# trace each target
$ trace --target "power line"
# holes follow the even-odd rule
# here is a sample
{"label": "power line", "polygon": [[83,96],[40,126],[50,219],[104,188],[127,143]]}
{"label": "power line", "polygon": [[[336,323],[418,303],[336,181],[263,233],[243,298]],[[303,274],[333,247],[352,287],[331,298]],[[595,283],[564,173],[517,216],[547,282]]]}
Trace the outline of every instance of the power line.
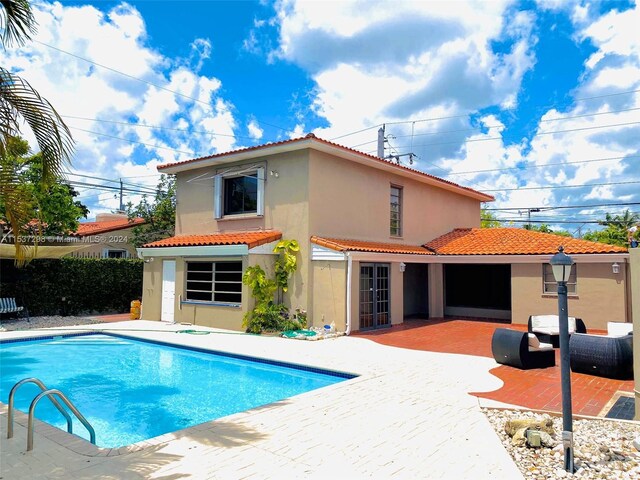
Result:
{"label": "power line", "polygon": [[226,137],[244,140],[256,140],[250,137],[238,136],[230,134],[224,134],[213,132],[201,131],[189,129],[185,129],[143,124],[132,122],[99,119],[66,115],[60,115],[64,118],[66,118],[112,124],[123,125],[139,128],[145,128],[161,130],[173,131],[206,135]]}
{"label": "power line", "polygon": [[602,115],[632,111],[640,110],[640,107],[630,108],[626,109],[616,110],[601,112],[589,113],[577,115],[549,118],[551,119],[543,119],[539,120],[539,123],[551,122],[579,118]]}
{"label": "power line", "polygon": [[382,127],[383,124],[379,124],[359,130],[335,137],[331,138],[330,141],[332,141],[359,133],[372,129]]}
{"label": "power line", "polygon": [[623,185],[632,184],[639,184],[640,181],[626,181],[622,182],[618,182],[598,183],[593,184],[573,185],[554,185],[550,186],[530,187],[521,187],[501,189],[495,189],[483,190],[486,192],[499,192],[521,190],[536,190],[553,189],[576,188],[583,188],[597,186]]}
{"label": "power line", "polygon": [[[122,180],[109,179],[90,175],[86,175],[75,173],[69,172],[65,172],[65,174],[84,178],[88,178],[96,180],[100,180],[120,184]],[[157,191],[154,187],[143,185],[130,183],[126,182],[122,182],[123,185],[127,185],[139,188],[140,189],[146,189],[150,191],[147,193],[154,193]]]}
{"label": "power line", "polygon": [[77,127],[69,126],[70,129],[72,129],[105,137],[115,139],[134,144],[138,144],[154,148],[172,151],[189,155],[189,156],[194,157],[201,156],[202,154],[191,152],[187,152],[175,149],[168,147],[158,146],[139,141],[131,140],[107,134],[101,133],[79,128]]}
{"label": "power line", "polygon": [[[68,184],[75,186],[79,186],[92,187],[101,190],[121,191],[121,187],[115,186],[96,184],[92,184],[84,182],[70,181],[69,180]],[[149,194],[152,192],[139,191],[141,190],[127,188],[123,187],[122,191],[127,192],[144,195],[145,194]]]}
{"label": "power line", "polygon": [[[545,132],[540,132],[533,135],[529,138],[534,138],[542,135],[546,135],[558,133],[566,133],[576,131],[595,129],[614,127],[618,126],[640,124],[640,121],[636,122],[631,122],[623,124],[617,124],[579,128]],[[418,145],[413,145],[414,148],[419,147],[423,147],[443,145],[454,144],[461,144],[497,140],[504,140],[504,137],[484,137],[486,138],[472,139],[462,141],[440,142]],[[407,145],[403,145],[396,148],[405,148],[410,147]],[[366,152],[371,154],[374,150]]]}
{"label": "power line", "polygon": [[[478,111],[469,111],[467,114],[457,115],[438,117],[426,118],[422,119],[401,121],[391,122],[385,122],[386,125],[417,123],[447,119],[460,118],[467,117]],[[573,99],[573,102],[579,102],[588,100],[604,98],[613,96],[617,96],[634,93],[640,92],[640,89],[636,89],[634,90],[619,92],[615,93],[596,96],[579,98]],[[539,107],[539,108],[548,110],[554,107],[554,105],[547,105]]]}
{"label": "power line", "polygon": [[[640,202],[618,202],[616,203],[606,203],[602,204],[582,205],[558,206],[553,206],[533,207],[536,208],[548,210],[563,209],[591,208],[597,207],[618,206],[625,206],[640,205]],[[489,208],[483,209],[489,211],[513,211],[524,210],[526,207],[504,207],[502,208]]]}
{"label": "power line", "polygon": [[[189,96],[162,86],[152,82],[136,77],[113,68],[96,62],[62,49],[37,40],[33,40],[34,42],[57,51],[94,65],[126,77],[173,94],[207,106],[212,110],[214,109],[209,102],[206,102],[194,97]],[[288,130],[279,126],[265,122],[259,121],[260,124],[267,125],[286,132]]]}
{"label": "power line", "polygon": [[539,168],[553,166],[559,166],[573,164],[591,163],[625,159],[628,158],[640,158],[640,155],[627,155],[625,156],[612,157],[575,161],[571,161],[554,163],[542,164],[524,165],[521,167],[508,167],[493,169],[458,172],[451,172],[448,176],[472,174],[473,173],[483,173],[513,170],[522,170],[532,168]]}

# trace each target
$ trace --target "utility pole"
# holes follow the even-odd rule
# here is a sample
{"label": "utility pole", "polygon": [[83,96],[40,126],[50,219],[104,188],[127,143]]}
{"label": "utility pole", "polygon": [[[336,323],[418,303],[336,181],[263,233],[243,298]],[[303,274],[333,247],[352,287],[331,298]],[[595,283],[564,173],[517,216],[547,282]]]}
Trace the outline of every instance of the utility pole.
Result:
{"label": "utility pole", "polygon": [[385,158],[384,150],[385,138],[385,126],[383,123],[383,126],[378,130],[377,147],[377,156],[380,158]]}
{"label": "utility pole", "polygon": [[123,185],[122,178],[120,178],[120,202],[119,211],[122,212],[124,211],[123,194]]}
{"label": "utility pole", "polygon": [[531,230],[531,212],[540,212],[540,209],[538,208],[534,208],[532,209],[527,209],[528,215],[528,225],[527,229],[530,230]]}

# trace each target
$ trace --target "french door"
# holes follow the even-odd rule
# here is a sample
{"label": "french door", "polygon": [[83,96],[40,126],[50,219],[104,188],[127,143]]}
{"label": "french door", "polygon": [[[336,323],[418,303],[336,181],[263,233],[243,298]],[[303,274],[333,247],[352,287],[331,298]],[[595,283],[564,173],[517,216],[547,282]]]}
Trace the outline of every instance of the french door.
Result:
{"label": "french door", "polygon": [[364,263],[360,265],[360,290],[359,299],[360,303],[359,324],[361,330],[380,328],[390,326],[389,291],[390,282],[389,273],[389,264],[371,263]]}

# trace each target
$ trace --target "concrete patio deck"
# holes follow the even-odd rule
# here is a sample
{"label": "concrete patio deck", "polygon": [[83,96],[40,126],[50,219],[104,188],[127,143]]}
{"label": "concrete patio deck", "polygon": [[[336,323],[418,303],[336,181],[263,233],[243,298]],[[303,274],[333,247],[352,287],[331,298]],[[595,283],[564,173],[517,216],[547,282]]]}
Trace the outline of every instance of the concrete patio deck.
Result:
{"label": "concrete patio deck", "polygon": [[[432,319],[428,320],[407,320],[401,325],[381,330],[358,333],[359,337],[366,338],[385,345],[424,351],[465,354],[493,358],[491,350],[491,340],[494,330],[503,327],[526,331],[526,325],[521,325],[475,320],[449,319]],[[561,412],[560,369],[559,350],[556,350],[556,366],[544,369],[522,370],[509,366],[499,365],[489,371],[504,382],[503,387],[491,392],[477,392],[472,394],[479,397],[521,406],[529,409]],[[577,415],[604,416],[606,408],[621,393],[633,393],[633,380],[625,381],[604,378],[571,372],[573,413]],[[590,333],[606,334],[606,332],[589,330]]]}
{"label": "concrete patio deck", "polygon": [[[82,330],[111,330],[132,336],[248,355],[356,373],[359,377],[324,388],[159,437],[133,446],[116,449],[99,449],[83,440],[38,422],[33,451],[26,452],[26,415],[16,415],[15,438],[6,440],[7,405],[0,405],[0,477],[7,479],[156,479],[323,478],[356,479],[362,478],[495,479],[515,480],[523,478],[478,405],[487,400],[468,395],[470,391],[493,391],[501,387],[502,381],[489,373],[496,363],[487,357],[394,348],[373,342],[366,338],[344,337],[311,342],[270,337],[219,333],[193,336],[174,334],[185,326],[141,321],[85,326]],[[34,331],[0,333],[0,339],[34,336]]]}

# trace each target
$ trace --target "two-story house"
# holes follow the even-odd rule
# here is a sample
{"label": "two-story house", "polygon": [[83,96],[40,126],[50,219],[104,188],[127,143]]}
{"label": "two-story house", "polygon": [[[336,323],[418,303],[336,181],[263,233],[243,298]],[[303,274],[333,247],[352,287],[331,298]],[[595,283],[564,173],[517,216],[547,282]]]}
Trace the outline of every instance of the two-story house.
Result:
{"label": "two-story house", "polygon": [[628,253],[622,248],[517,229],[480,229],[480,204],[494,200],[490,195],[309,135],[299,138],[161,166],[158,171],[177,175],[176,236],[143,246],[137,253],[145,260],[142,316],[146,319],[182,322],[240,330],[244,313],[254,305],[247,288],[241,282],[242,274],[249,265],[259,264],[269,272],[273,270],[273,247],[280,238],[295,239],[300,243],[299,264],[286,298],[292,308],[305,308],[314,326],[335,322],[338,329],[347,332],[402,323],[405,317],[465,316],[508,319],[525,324],[530,314],[554,313],[558,309],[547,263],[560,244],[578,263],[570,286],[572,315],[581,316],[595,328],[608,322],[629,320],[627,282]]}

